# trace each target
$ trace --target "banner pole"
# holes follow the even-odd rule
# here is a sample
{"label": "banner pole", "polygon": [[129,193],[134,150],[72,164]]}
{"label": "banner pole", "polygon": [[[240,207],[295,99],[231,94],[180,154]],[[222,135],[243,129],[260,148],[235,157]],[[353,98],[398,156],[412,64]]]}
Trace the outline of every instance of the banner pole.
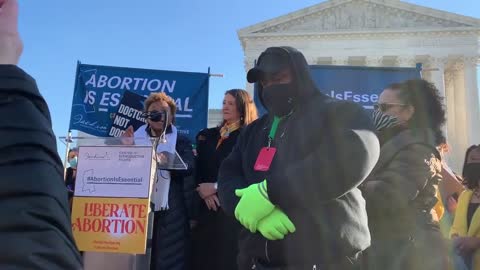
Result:
{"label": "banner pole", "polygon": [[415,68],[419,71],[421,79],[425,78],[424,77],[424,76],[423,72],[427,71],[423,69],[423,67],[422,63],[416,63],[416,67]]}
{"label": "banner pole", "polygon": [[[68,134],[65,140],[66,142],[66,150],[64,164],[64,179],[65,181],[67,166],[68,158],[68,154],[70,149],[70,145],[72,141],[72,133],[70,129],[71,127],[71,120],[72,116],[70,116],[69,123],[69,129]],[[77,82],[79,78],[79,74],[81,62],[78,59],[77,61],[76,71],[75,74],[74,85],[72,101],[72,105],[73,105],[74,98],[75,93],[75,89],[77,85]],[[71,115],[72,114],[73,106],[72,106],[71,111]]]}
{"label": "banner pole", "polygon": [[72,141],[72,133],[73,132],[69,131],[67,136],[65,140],[66,144],[65,158],[64,161],[64,180],[65,182],[67,167],[68,158],[70,147],[70,145]]}

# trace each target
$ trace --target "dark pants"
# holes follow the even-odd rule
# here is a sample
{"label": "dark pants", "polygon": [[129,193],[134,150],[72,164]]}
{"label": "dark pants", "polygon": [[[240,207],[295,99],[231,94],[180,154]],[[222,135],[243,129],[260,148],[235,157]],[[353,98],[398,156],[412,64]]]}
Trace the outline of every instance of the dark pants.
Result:
{"label": "dark pants", "polygon": [[238,253],[238,236],[240,229],[239,223],[232,217],[228,216],[221,210],[203,212],[195,228],[192,233],[193,257],[192,261],[193,269],[198,270],[236,270],[236,260]]}
{"label": "dark pants", "polygon": [[190,233],[186,215],[182,211],[178,211],[174,208],[165,211],[155,212],[154,217],[151,260],[150,270],[187,270],[192,269],[189,264],[190,262]]}

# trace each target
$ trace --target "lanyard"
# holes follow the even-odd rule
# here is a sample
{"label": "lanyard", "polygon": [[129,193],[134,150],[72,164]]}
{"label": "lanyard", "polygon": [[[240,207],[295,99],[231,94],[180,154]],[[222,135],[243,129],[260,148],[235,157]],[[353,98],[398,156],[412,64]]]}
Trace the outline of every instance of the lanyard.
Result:
{"label": "lanyard", "polygon": [[278,126],[281,120],[281,118],[276,116],[274,116],[273,122],[268,136],[269,140],[268,141],[268,146],[270,149],[271,144],[275,137],[276,131],[277,133]]}

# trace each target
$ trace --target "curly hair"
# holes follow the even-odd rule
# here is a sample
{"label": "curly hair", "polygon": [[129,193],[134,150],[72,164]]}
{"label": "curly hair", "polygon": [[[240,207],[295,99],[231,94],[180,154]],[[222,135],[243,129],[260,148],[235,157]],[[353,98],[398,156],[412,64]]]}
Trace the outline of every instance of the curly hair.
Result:
{"label": "curly hair", "polygon": [[466,152],[465,157],[462,173],[463,179],[463,183],[467,188],[472,190],[477,188],[479,187],[480,175],[480,163],[474,162],[476,163],[469,163],[469,157],[473,150],[474,151],[480,151],[480,145],[472,145],[472,146],[468,148]]}
{"label": "curly hair", "polygon": [[386,88],[398,91],[398,97],[406,104],[413,106],[414,110],[414,113],[412,117],[408,122],[408,126],[411,128],[429,128],[434,131],[437,145],[439,145],[443,142],[445,142],[445,137],[443,133],[442,128],[446,121],[445,108],[444,109],[443,99],[438,90],[432,83],[422,79],[415,79],[411,80],[408,80],[401,83],[393,84]]}
{"label": "curly hair", "polygon": [[161,102],[163,101],[167,103],[170,109],[170,111],[172,119],[172,123],[176,123],[175,122],[176,104],[172,97],[171,97],[167,95],[163,92],[158,92],[154,93],[151,93],[145,101],[144,106],[144,111],[146,112],[151,105],[156,102]]}

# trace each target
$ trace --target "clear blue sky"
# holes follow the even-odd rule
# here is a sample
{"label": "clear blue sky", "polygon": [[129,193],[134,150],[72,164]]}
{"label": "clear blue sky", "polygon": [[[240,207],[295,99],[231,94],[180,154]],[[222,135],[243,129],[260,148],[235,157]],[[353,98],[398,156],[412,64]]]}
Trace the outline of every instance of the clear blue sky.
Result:
{"label": "clear blue sky", "polygon": [[[76,65],[77,59],[84,63],[167,70],[205,72],[211,66],[211,73],[223,73],[225,78],[212,78],[210,82],[210,108],[217,108],[221,106],[224,91],[231,88],[244,88],[246,84],[242,49],[236,31],[244,27],[291,12],[323,2],[319,0],[211,0],[207,1],[191,0],[140,0],[136,1],[114,0],[83,0],[79,1],[51,0],[20,0],[20,29],[25,48],[19,65],[35,77],[42,93],[46,99],[50,108],[53,120],[53,129],[57,136],[66,135],[68,128]],[[469,16],[480,18],[480,1],[464,0],[409,0],[408,2]],[[65,148],[59,143],[60,152]]]}

